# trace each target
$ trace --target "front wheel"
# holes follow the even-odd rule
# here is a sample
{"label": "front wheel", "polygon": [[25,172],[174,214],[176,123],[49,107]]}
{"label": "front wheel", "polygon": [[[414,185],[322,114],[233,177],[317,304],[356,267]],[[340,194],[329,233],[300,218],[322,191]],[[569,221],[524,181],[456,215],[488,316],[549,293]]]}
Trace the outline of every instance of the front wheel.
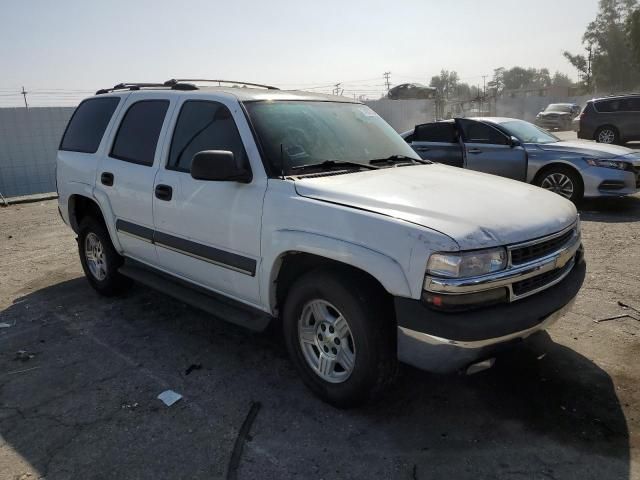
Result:
{"label": "front wheel", "polygon": [[361,404],[374,397],[393,380],[397,367],[393,321],[384,314],[389,310],[384,306],[380,295],[376,295],[366,280],[353,275],[327,271],[316,271],[306,274],[293,285],[286,299],[283,311],[283,330],[288,351],[305,384],[317,395],[325,401],[339,408],[347,408]]}
{"label": "front wheel", "polygon": [[601,127],[597,130],[595,134],[595,138],[596,142],[606,144],[618,144],[620,139],[619,140],[619,135],[617,130],[613,127],[609,126],[604,126],[606,127]]}
{"label": "front wheel", "polygon": [[114,248],[107,230],[103,223],[91,217],[87,217],[81,221],[78,237],[78,244],[81,263],[86,277],[92,287],[102,295],[111,296],[122,292],[128,288],[132,282],[118,272],[118,268],[123,264],[123,259]]}
{"label": "front wheel", "polygon": [[578,173],[568,168],[556,167],[548,170],[538,177],[536,184],[540,187],[560,195],[577,204],[583,197],[584,190],[582,180]]}

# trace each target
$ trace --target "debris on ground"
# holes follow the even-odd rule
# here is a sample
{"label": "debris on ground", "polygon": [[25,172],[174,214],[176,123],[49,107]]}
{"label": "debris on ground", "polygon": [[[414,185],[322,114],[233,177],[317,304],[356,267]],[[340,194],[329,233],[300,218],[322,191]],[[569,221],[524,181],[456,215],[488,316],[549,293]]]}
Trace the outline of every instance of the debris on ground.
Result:
{"label": "debris on ground", "polygon": [[202,364],[192,364],[186,369],[185,374],[186,375],[188,375],[195,370],[201,370],[202,368]]}
{"label": "debris on ground", "polygon": [[182,399],[182,395],[172,390],[166,390],[159,394],[157,398],[163,402],[167,406],[171,406],[177,402]]}
{"label": "debris on ground", "polygon": [[6,375],[11,375],[16,374],[23,373],[35,370],[41,368],[38,366],[31,368],[13,371],[7,373]]}
{"label": "debris on ground", "polygon": [[251,406],[237,436],[229,463],[226,476],[227,480],[233,480],[237,479],[237,474],[243,447],[249,436],[250,430],[257,415],[261,407],[261,402],[252,402]]}
{"label": "debris on ground", "polygon": [[121,409],[135,410],[139,405],[138,401],[133,403],[124,403],[121,405]]}
{"label": "debris on ground", "polygon": [[33,354],[31,354],[25,350],[20,350],[16,352],[14,359],[16,361],[21,361],[25,362],[34,358],[36,356]]}
{"label": "debris on ground", "polygon": [[640,310],[634,307],[624,303],[620,301],[617,301],[618,305],[620,306],[624,309],[630,309],[640,314]]}
{"label": "debris on ground", "polygon": [[0,322],[0,328],[10,328],[11,326],[11,325],[5,322]]}

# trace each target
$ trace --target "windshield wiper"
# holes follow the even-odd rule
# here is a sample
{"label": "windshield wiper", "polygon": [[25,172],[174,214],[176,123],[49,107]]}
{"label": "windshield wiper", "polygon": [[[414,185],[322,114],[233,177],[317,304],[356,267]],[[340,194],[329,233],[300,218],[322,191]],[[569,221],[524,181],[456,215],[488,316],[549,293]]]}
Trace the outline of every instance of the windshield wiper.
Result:
{"label": "windshield wiper", "polygon": [[403,155],[392,155],[386,158],[376,159],[370,160],[369,164],[373,165],[385,163],[398,163],[402,162],[405,163],[408,161],[415,162],[421,164],[428,164],[433,163],[427,160],[419,159],[415,159],[415,158]]}
{"label": "windshield wiper", "polygon": [[339,167],[353,167],[369,169],[377,169],[381,168],[376,166],[362,163],[345,161],[325,160],[321,162],[292,166],[289,170],[315,169],[329,169]]}

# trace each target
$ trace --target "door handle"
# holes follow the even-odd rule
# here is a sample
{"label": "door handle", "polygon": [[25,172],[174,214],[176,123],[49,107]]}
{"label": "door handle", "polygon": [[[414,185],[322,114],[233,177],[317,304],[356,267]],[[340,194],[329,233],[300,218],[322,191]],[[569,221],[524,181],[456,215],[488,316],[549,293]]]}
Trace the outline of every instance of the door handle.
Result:
{"label": "door handle", "polygon": [[414,147],[416,151],[422,151],[420,152],[428,151],[431,149],[427,147]]}
{"label": "door handle", "polygon": [[103,172],[101,175],[101,183],[106,186],[113,186],[114,182],[114,177],[113,173],[107,172]]}
{"label": "door handle", "polygon": [[155,188],[155,194],[156,198],[157,198],[164,201],[170,201],[172,198],[172,187],[168,185],[160,184],[158,184]]}
{"label": "door handle", "polygon": [[468,153],[473,154],[477,154],[482,153],[482,150],[477,148],[473,148],[468,150]]}

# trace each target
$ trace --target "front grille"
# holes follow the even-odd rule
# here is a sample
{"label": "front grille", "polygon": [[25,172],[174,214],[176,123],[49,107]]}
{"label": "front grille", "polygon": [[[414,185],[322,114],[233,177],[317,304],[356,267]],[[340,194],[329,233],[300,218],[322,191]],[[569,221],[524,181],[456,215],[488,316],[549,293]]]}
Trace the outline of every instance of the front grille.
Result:
{"label": "front grille", "polygon": [[552,282],[560,277],[569,269],[573,266],[573,262],[569,262],[568,264],[561,268],[544,273],[513,284],[512,287],[514,295],[519,296],[528,293],[544,286]]}
{"label": "front grille", "polygon": [[538,243],[517,248],[511,249],[511,259],[513,265],[518,265],[532,261],[543,257],[557,250],[565,244],[574,234],[576,230],[572,229],[560,236],[549,240],[543,240]]}

